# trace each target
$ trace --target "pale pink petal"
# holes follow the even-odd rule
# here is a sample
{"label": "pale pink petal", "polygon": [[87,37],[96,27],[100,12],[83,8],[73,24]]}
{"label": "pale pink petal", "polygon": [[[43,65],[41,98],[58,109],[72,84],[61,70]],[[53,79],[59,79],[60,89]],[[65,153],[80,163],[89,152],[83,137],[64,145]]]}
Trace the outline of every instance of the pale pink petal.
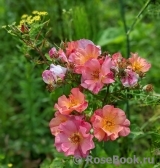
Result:
{"label": "pale pink petal", "polygon": [[72,131],[73,132],[76,132],[77,130],[77,128],[73,121],[67,120],[69,121],[65,121],[67,122],[61,124],[60,127],[61,131],[62,129],[64,133],[65,131],[65,134],[70,135]]}
{"label": "pale pink petal", "polygon": [[125,126],[130,126],[130,122],[127,118],[123,123],[122,125]]}
{"label": "pale pink petal", "polygon": [[112,140],[112,141],[117,139],[119,137],[118,134],[113,134],[110,136],[110,140]]}
{"label": "pale pink petal", "polygon": [[88,106],[88,102],[84,102],[84,103],[80,105],[76,108],[73,108],[78,112],[83,112]]}
{"label": "pale pink petal", "polygon": [[110,105],[105,105],[103,108],[102,113],[103,111],[103,116],[106,117],[114,116],[111,118],[113,118],[117,115],[117,111],[114,111],[114,106]]}
{"label": "pale pink petal", "polygon": [[62,95],[62,96],[58,98],[58,105],[63,107],[64,106],[68,106],[69,102],[69,101],[65,95]]}
{"label": "pale pink petal", "polygon": [[128,87],[132,87],[136,85],[138,81],[139,77],[139,75],[131,70],[130,69],[126,69],[125,72],[125,76],[121,78],[121,83],[122,81],[123,86]]}
{"label": "pale pink petal", "polygon": [[56,136],[60,131],[59,127],[61,123],[62,123],[68,120],[70,118],[66,116],[61,114],[58,112],[55,113],[55,118],[52,119],[49,124],[50,129],[52,134]]}
{"label": "pale pink petal", "polygon": [[88,67],[90,71],[95,71],[100,69],[100,64],[98,60],[96,59],[92,59],[88,61],[85,63],[85,64],[84,68]]}
{"label": "pale pink petal", "polygon": [[97,82],[97,83],[94,88],[94,89],[90,91],[93,91],[94,94],[98,94],[101,89],[103,88],[104,84],[100,82]]}
{"label": "pale pink petal", "polygon": [[78,98],[80,102],[84,102],[85,98],[84,94],[81,92],[80,92],[79,88],[73,88],[71,91],[71,92],[73,96]]}
{"label": "pale pink petal", "polygon": [[118,108],[114,108],[113,112],[114,110],[116,114],[117,113],[116,117],[114,118],[114,122],[119,125],[123,123],[124,123],[125,119],[126,121],[126,116],[124,112],[123,110],[122,112],[122,110]]}
{"label": "pale pink petal", "polygon": [[55,142],[56,144],[61,143],[69,142],[68,139],[68,135],[67,134],[59,133],[55,138]]}
{"label": "pale pink petal", "polygon": [[72,142],[68,142],[64,143],[61,145],[62,149],[65,153],[67,155],[74,155],[74,153],[77,147],[77,144],[71,143]]}
{"label": "pale pink petal", "polygon": [[94,45],[95,44],[91,41],[86,39],[80,39],[82,40],[78,40],[78,47],[81,48],[85,49],[88,44],[90,44]]}
{"label": "pale pink petal", "polygon": [[67,69],[59,65],[57,65],[51,64],[50,67],[50,71],[51,71],[57,80],[58,76],[59,78],[63,79],[65,76]]}
{"label": "pale pink petal", "polygon": [[130,128],[126,127],[125,127],[119,132],[119,136],[127,136],[130,132]]}
{"label": "pale pink petal", "polygon": [[111,72],[110,71],[110,70],[113,65],[110,57],[108,56],[107,55],[102,65],[101,72],[102,70],[102,74],[103,73],[106,75]]}
{"label": "pale pink petal", "polygon": [[66,55],[62,49],[61,48],[58,52],[59,57],[62,62],[67,62],[68,64],[68,59]]}
{"label": "pale pink petal", "polygon": [[80,146],[75,150],[74,157],[78,157],[79,159],[79,157],[84,158],[89,154],[89,150],[86,154],[83,153]]}
{"label": "pale pink petal", "polygon": [[89,150],[94,148],[95,146],[92,140],[93,136],[91,135],[87,135],[89,136],[85,138],[81,145],[81,146],[82,153],[86,154],[88,151]]}
{"label": "pale pink petal", "polygon": [[97,58],[101,53],[101,52],[100,48],[94,45],[90,44],[89,43],[86,47],[86,51],[88,55],[92,55],[92,58]]}
{"label": "pale pink petal", "polygon": [[105,77],[103,76],[105,75],[101,74],[102,78],[102,82],[106,84],[109,84],[115,82],[113,72],[108,73]]}
{"label": "pale pink petal", "polygon": [[50,58],[53,58],[56,53],[57,55],[57,51],[55,47],[54,47],[49,50],[49,54]]}
{"label": "pale pink petal", "polygon": [[59,152],[63,152],[63,151],[61,147],[61,143],[55,143],[54,146],[55,146],[57,151]]}
{"label": "pale pink petal", "polygon": [[103,140],[105,136],[105,133],[102,129],[98,128],[100,129],[96,128],[94,130],[94,136],[100,141],[102,141]]}
{"label": "pale pink petal", "polygon": [[47,84],[52,84],[56,81],[55,80],[53,73],[49,70],[44,70],[46,71],[43,71],[42,75],[43,81]]}

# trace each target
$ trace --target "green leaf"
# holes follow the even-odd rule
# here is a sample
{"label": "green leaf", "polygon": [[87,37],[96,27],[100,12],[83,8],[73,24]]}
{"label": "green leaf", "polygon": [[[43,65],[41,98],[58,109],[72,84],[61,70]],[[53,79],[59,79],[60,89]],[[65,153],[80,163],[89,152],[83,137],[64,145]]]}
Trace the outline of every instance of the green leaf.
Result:
{"label": "green leaf", "polygon": [[142,135],[144,135],[144,133],[136,124],[132,124],[131,126],[131,130],[130,137],[131,137],[135,140],[137,138]]}
{"label": "green leaf", "polygon": [[40,168],[48,168],[51,163],[51,160],[47,159],[40,165]]}
{"label": "green leaf", "polygon": [[47,22],[40,24],[38,24],[36,23],[32,25],[31,30],[30,28],[29,34],[32,40],[33,38],[34,40],[35,36],[39,35],[38,34],[46,23]]}
{"label": "green leaf", "polygon": [[153,166],[155,167],[152,168],[159,168],[160,167],[160,163],[159,163]]}
{"label": "green leaf", "polygon": [[108,142],[104,142],[104,148],[105,152],[109,155],[108,156],[118,155],[119,153],[118,148],[119,150],[119,146],[117,142],[118,141],[106,141]]}
{"label": "green leaf", "polygon": [[109,28],[102,32],[102,34],[98,41],[98,45],[103,46],[107,45],[108,44],[118,44],[122,43],[125,39],[124,30],[122,28],[116,27],[112,27],[114,28]]}
{"label": "green leaf", "polygon": [[50,165],[49,168],[63,168],[65,163],[64,160],[63,160],[59,158],[55,158]]}
{"label": "green leaf", "polygon": [[46,57],[48,61],[52,61],[52,60],[49,55],[50,54],[46,53],[45,56]]}
{"label": "green leaf", "polygon": [[144,134],[144,132],[140,131],[131,131],[130,135],[131,133],[133,135],[133,139],[138,138],[136,137],[140,137],[139,136]]}
{"label": "green leaf", "polygon": [[81,7],[75,7],[73,10],[73,25],[75,32],[73,33],[75,33],[74,37],[75,39],[79,39],[83,37],[84,38],[89,38],[91,32],[90,31],[90,25],[89,25],[90,23],[88,19],[88,16],[84,7],[83,6]]}

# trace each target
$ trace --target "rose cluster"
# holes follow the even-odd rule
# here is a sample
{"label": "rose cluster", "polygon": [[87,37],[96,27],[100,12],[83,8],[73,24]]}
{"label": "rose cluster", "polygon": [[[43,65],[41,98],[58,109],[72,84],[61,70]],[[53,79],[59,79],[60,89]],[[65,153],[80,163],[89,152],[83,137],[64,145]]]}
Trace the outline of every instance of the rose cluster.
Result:
{"label": "rose cluster", "polygon": [[72,88],[71,92],[68,96],[62,95],[58,100],[54,107],[56,111],[55,116],[50,122],[49,124],[51,132],[55,137],[55,147],[60,152],[64,152],[65,156],[71,155],[85,157],[89,154],[90,150],[95,147],[93,139],[94,138],[98,139],[98,141],[116,140],[120,136],[127,136],[130,132],[130,121],[127,119],[124,111],[111,105],[105,105],[101,108],[95,110],[89,118],[86,117],[85,112],[88,106],[88,102],[82,90],[86,89],[94,94],[98,94],[103,88],[109,85],[113,85],[118,81],[120,81],[121,85],[128,88],[136,87],[140,79],[144,77],[146,72],[150,69],[151,65],[143,58],[139,57],[137,53],[131,53],[131,58],[125,59],[120,53],[116,53],[111,56],[107,53],[102,53],[100,47],[95,45],[91,40],[82,39],[81,40],[64,43],[62,47],[58,50],[54,47],[49,51],[49,55],[52,61],[52,63],[49,70],[45,70],[42,74],[43,79],[45,83],[54,88],[60,83],[64,85],[68,75],[69,74],[81,77],[76,88]]}

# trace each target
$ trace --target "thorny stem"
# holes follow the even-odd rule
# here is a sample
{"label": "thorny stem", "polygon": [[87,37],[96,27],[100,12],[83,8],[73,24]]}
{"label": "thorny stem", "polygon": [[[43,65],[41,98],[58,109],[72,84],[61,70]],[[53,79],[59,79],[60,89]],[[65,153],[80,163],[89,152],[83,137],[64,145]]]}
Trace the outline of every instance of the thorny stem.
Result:
{"label": "thorny stem", "polygon": [[153,0],[148,0],[141,9],[140,11],[133,22],[129,30],[128,29],[127,34],[128,36],[133,29],[138,20],[141,15],[145,10],[151,2]]}

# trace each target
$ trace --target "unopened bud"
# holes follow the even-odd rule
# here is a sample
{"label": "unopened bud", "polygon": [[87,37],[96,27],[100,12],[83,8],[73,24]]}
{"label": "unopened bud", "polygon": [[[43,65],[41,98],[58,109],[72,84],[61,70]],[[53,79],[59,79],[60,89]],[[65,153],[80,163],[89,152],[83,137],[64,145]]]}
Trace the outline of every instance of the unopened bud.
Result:
{"label": "unopened bud", "polygon": [[148,92],[152,92],[153,90],[153,85],[152,84],[148,84],[144,86],[143,89],[144,91]]}
{"label": "unopened bud", "polygon": [[52,84],[48,84],[46,87],[46,89],[50,92],[52,92],[55,88]]}
{"label": "unopened bud", "polygon": [[52,58],[56,57],[57,53],[57,51],[55,47],[54,47],[49,50],[49,54],[50,58]]}
{"label": "unopened bud", "polygon": [[22,24],[20,28],[20,31],[23,33],[28,33],[29,31],[29,29],[27,25],[23,24]]}

